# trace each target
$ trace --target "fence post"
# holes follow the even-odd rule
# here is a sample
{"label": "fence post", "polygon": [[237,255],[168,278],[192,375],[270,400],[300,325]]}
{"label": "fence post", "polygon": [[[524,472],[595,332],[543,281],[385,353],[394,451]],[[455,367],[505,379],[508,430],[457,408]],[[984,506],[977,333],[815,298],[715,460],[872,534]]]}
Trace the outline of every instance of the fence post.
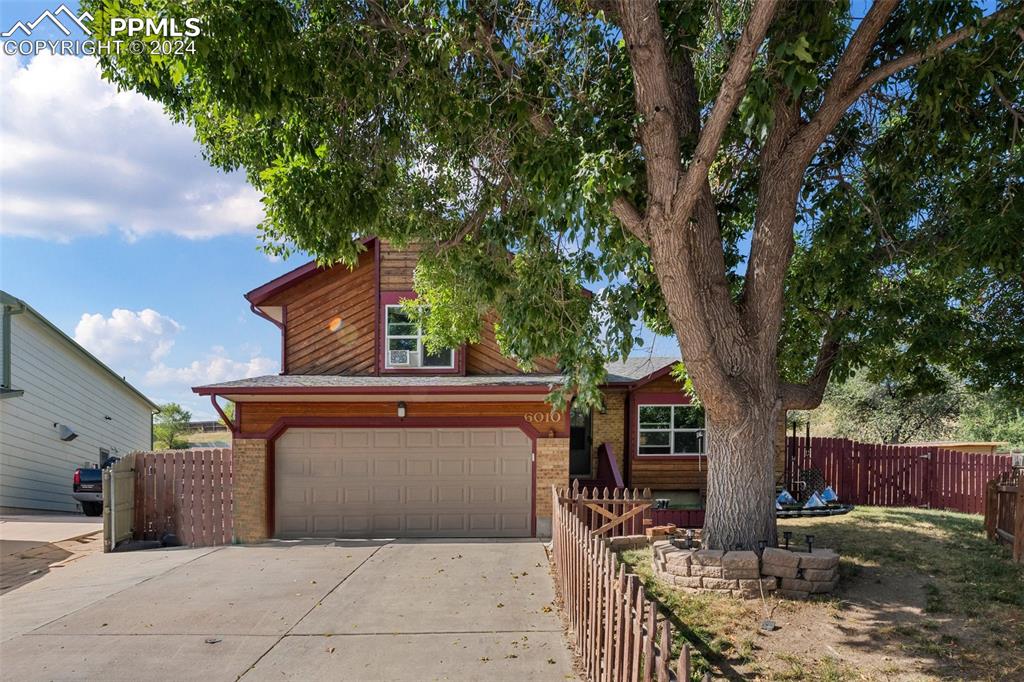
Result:
{"label": "fence post", "polygon": [[997,519],[999,511],[999,495],[998,490],[999,478],[995,478],[987,481],[985,492],[985,530],[987,538],[991,541],[995,540],[996,535]]}
{"label": "fence post", "polygon": [[1014,540],[1012,550],[1013,560],[1018,563],[1024,563],[1024,476],[1017,476],[1016,489],[1014,528]]}

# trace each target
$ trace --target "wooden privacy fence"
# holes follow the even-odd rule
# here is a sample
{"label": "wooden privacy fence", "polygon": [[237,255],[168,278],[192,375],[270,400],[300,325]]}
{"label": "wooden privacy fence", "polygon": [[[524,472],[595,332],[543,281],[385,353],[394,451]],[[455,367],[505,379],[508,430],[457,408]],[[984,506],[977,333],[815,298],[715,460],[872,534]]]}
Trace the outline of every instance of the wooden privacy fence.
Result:
{"label": "wooden privacy fence", "polygon": [[1011,473],[1005,473],[989,481],[986,488],[985,507],[985,528],[989,539],[997,542],[1010,544],[1013,561],[1024,564],[1024,474],[1019,469]]}
{"label": "wooden privacy fence", "polygon": [[929,446],[890,445],[866,443],[839,438],[791,437],[787,439],[787,452],[784,484],[791,489],[797,489],[800,471],[810,469],[820,470],[826,483],[833,487],[843,502],[872,506],[912,506],[954,510],[978,515],[984,512],[986,483],[1012,467],[1012,456],[960,452]]}
{"label": "wooden privacy fence", "polygon": [[192,546],[207,546],[229,544],[233,536],[233,479],[232,452],[230,449],[176,450],[135,453],[135,540],[159,540],[167,533],[173,533],[184,544]]}
{"label": "wooden privacy fence", "polygon": [[571,637],[587,679],[601,682],[690,680],[690,659],[688,646],[684,645],[678,659],[673,660],[671,652],[672,625],[648,596],[638,577],[625,571],[604,539],[591,530],[579,516],[576,501],[568,490],[553,489],[552,545],[557,587],[571,630]]}

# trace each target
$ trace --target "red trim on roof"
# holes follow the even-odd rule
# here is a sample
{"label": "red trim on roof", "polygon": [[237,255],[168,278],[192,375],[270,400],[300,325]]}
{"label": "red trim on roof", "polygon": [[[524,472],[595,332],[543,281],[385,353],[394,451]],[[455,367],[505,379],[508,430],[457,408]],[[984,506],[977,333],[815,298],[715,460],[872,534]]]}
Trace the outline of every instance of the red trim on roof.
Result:
{"label": "red trim on roof", "polygon": [[[327,270],[338,265],[324,266],[318,265],[317,260],[313,260],[250,291],[244,295],[245,299],[254,305],[258,305],[271,296],[292,286],[314,275]],[[377,239],[376,235],[363,238],[360,243],[367,246]]]}

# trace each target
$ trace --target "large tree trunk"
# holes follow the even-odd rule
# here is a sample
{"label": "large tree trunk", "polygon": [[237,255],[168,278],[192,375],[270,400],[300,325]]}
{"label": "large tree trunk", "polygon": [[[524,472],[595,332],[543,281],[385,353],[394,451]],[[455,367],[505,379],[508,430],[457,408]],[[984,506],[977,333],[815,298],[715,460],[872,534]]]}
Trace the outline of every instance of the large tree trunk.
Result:
{"label": "large tree trunk", "polygon": [[713,549],[756,549],[761,541],[772,547],[777,542],[774,500],[774,441],[780,409],[777,405],[747,405],[741,408],[741,418],[717,418],[713,408],[707,412],[708,474],[707,502],[703,534],[704,546]]}

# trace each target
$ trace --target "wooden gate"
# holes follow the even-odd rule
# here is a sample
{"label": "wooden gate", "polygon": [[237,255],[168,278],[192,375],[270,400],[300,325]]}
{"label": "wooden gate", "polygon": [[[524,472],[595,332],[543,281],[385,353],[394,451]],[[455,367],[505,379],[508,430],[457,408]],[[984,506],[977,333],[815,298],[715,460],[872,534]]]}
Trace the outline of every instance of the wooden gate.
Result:
{"label": "wooden gate", "polygon": [[834,488],[842,501],[860,505],[925,507],[979,514],[983,512],[986,482],[1011,468],[1011,456],[953,451],[932,446],[892,445],[865,443],[839,438],[788,438],[788,451],[784,484],[795,492],[799,490],[798,480],[802,469],[820,470],[826,482]]}
{"label": "wooden gate", "polygon": [[211,546],[231,543],[233,535],[233,481],[232,451],[228,449],[176,450],[135,453],[135,501],[134,516],[135,540],[160,540],[168,533],[173,533],[184,544],[192,546]]}
{"label": "wooden gate", "polygon": [[134,494],[134,483],[135,477],[134,468],[135,454],[130,454],[102,471],[103,505],[103,526],[104,552],[110,552],[120,543],[133,538]]}
{"label": "wooden gate", "polygon": [[989,481],[986,487],[985,521],[986,533],[989,540],[1010,545],[1012,558],[1015,562],[1024,564],[1024,471],[1018,470],[1010,473],[1005,473]]}

